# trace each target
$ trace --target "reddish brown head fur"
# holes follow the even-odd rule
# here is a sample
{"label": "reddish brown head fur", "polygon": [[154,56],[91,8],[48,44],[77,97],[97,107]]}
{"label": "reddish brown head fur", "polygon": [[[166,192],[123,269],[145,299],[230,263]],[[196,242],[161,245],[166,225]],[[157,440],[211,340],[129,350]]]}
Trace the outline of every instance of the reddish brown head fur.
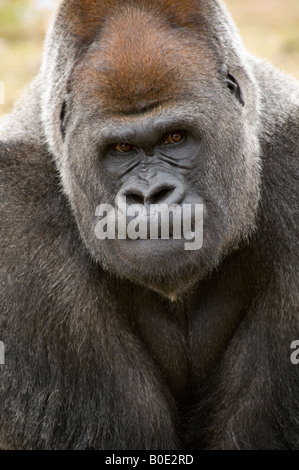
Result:
{"label": "reddish brown head fur", "polygon": [[168,20],[171,25],[178,27],[197,28],[202,20],[201,14],[203,7],[207,0],[191,0],[187,1],[167,0],[68,0],[62,4],[60,13],[63,23],[68,25],[73,34],[88,40],[92,40],[99,31],[105,19],[116,12],[120,8],[126,7],[130,9],[135,7],[145,10],[154,12],[161,15]]}
{"label": "reddish brown head fur", "polygon": [[[188,91],[188,81],[194,79],[195,69],[199,63],[204,63],[203,72],[210,70],[212,61],[208,60],[210,54],[207,47],[200,49],[198,45],[200,41],[204,42],[204,35],[199,32],[198,41],[194,41],[194,31],[191,38],[187,28],[172,26],[161,13],[157,15],[157,2],[138,2],[143,7],[129,6],[134,2],[123,2],[125,3],[109,13],[109,21],[103,20],[100,33],[94,41],[87,54],[80,63],[76,72],[76,82],[82,83],[84,89],[91,91],[92,99],[101,99],[102,106],[110,110],[129,112],[138,112],[169,100],[175,100],[177,96]],[[173,9],[176,2],[168,0],[162,3],[163,8]],[[188,14],[185,12],[181,19],[183,23],[187,20]],[[104,2],[104,5],[110,4],[119,2]],[[180,12],[175,10],[176,15]]]}

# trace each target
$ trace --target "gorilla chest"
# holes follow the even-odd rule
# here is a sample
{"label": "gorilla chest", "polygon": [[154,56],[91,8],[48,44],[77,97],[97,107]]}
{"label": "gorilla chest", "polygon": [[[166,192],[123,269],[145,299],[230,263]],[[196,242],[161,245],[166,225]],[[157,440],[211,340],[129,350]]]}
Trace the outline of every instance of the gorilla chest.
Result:
{"label": "gorilla chest", "polygon": [[180,401],[185,401],[190,377],[190,356],[188,340],[188,321],[186,309],[184,304],[160,304],[156,302],[146,303],[142,302],[138,304],[138,309],[136,317],[136,324],[139,336],[144,347],[154,362],[158,374],[168,387],[173,395]]}
{"label": "gorilla chest", "polygon": [[210,289],[206,288],[199,291],[200,294],[191,292],[182,300],[175,303],[150,293],[146,299],[143,295],[134,299],[136,332],[146,352],[154,363],[157,372],[175,398],[184,405],[188,405],[193,393],[199,390],[207,376],[212,372],[220,360],[240,322],[240,314],[242,303],[236,302],[235,297],[226,296],[219,288],[214,295],[208,295]]}

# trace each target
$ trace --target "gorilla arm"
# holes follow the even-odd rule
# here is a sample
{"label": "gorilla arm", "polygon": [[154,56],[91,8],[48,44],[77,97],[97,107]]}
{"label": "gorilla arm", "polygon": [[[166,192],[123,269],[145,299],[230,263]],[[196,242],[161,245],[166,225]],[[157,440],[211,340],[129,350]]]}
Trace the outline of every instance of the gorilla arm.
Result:
{"label": "gorilla arm", "polygon": [[[193,442],[194,447],[214,449],[298,449],[299,402],[293,387],[299,380],[299,370],[290,362],[290,344],[298,335],[299,330],[298,313],[299,309],[298,300],[298,196],[299,118],[299,96],[298,83],[257,59],[252,59],[255,75],[259,82],[262,100],[260,137],[262,146],[262,184],[261,201],[255,234],[250,237],[249,243],[224,262],[219,274],[218,295],[221,299],[217,323],[226,313],[226,306],[230,295],[241,300],[243,291],[244,302],[239,307],[243,314],[243,319],[235,331],[215,370],[201,386],[197,413],[188,424],[188,431],[191,438],[190,429],[198,429],[197,437]],[[208,335],[200,319],[194,319],[193,349],[195,356],[194,364],[198,363],[197,355],[199,339]],[[203,301],[203,318],[215,318],[215,302]],[[215,276],[208,286],[211,290],[210,299],[215,300]],[[208,435],[201,432],[208,425],[212,432]],[[205,371],[199,371],[199,376],[207,377]]]}
{"label": "gorilla arm", "polygon": [[114,279],[89,260],[81,241],[67,201],[61,191],[56,169],[44,147],[15,142],[0,144],[0,157],[1,219],[7,222],[1,224],[1,339],[6,345],[6,365],[1,368],[0,391],[2,404],[0,436],[1,447],[16,449],[28,448],[41,449],[59,448],[64,449],[75,448],[79,449],[156,448],[174,449],[178,445],[174,434],[175,412],[172,399],[150,357],[129,329],[127,316],[131,307],[128,301],[132,287]]}

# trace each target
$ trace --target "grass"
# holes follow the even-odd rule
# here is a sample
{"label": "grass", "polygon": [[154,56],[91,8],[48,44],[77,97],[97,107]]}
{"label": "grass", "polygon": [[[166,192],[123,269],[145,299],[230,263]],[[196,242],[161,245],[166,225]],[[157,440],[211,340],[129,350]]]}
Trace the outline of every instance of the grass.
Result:
{"label": "grass", "polygon": [[48,26],[49,20],[49,11],[37,10],[34,6],[34,2],[27,0],[0,0],[0,80],[5,84],[5,104],[0,106],[0,116],[10,110],[24,88],[31,80],[37,72],[40,66],[42,49],[45,32]]}
{"label": "grass", "polygon": [[266,59],[277,67],[299,79],[299,0],[242,0],[226,0],[226,3],[239,29],[245,45],[248,50],[262,58]]}
{"label": "grass", "polygon": [[[40,65],[44,35],[48,26],[50,15],[50,11],[46,9],[37,9],[35,0],[0,0],[0,79],[5,85],[5,104],[0,106],[0,116],[9,111],[14,103],[18,98],[24,88],[38,71]],[[299,79],[299,0],[226,0],[227,6],[236,22],[247,48],[253,53],[268,60],[281,69]],[[41,5],[46,0],[38,0]]]}

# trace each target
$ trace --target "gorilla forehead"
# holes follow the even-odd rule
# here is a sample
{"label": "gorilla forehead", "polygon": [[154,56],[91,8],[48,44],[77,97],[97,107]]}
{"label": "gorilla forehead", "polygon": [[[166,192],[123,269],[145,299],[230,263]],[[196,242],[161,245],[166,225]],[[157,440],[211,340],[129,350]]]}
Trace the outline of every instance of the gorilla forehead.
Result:
{"label": "gorilla forehead", "polygon": [[94,42],[78,65],[75,82],[83,83],[86,91],[92,91],[92,99],[100,99],[102,106],[107,109],[119,111],[122,106],[129,112],[138,112],[168,101],[172,101],[182,95],[186,97],[190,92],[190,85],[194,88],[194,83],[199,74],[203,76],[215,75],[217,68],[215,58],[211,48],[205,41],[204,36],[195,43],[193,34],[182,28],[173,28],[167,23],[153,17],[150,11],[138,8],[127,10],[124,6],[114,12],[112,21],[103,25],[99,36]]}
{"label": "gorilla forehead", "polygon": [[91,40],[96,36],[99,31],[99,27],[107,18],[109,21],[116,11],[132,11],[133,7],[146,11],[151,12],[156,18],[160,16],[164,18],[174,27],[179,27],[188,28],[197,31],[199,26],[202,26],[203,21],[201,13],[207,0],[191,0],[187,2],[179,2],[176,0],[145,0],[141,1],[137,0],[71,0],[63,3],[59,13],[59,16],[63,23],[68,25],[74,35],[86,41]]}

